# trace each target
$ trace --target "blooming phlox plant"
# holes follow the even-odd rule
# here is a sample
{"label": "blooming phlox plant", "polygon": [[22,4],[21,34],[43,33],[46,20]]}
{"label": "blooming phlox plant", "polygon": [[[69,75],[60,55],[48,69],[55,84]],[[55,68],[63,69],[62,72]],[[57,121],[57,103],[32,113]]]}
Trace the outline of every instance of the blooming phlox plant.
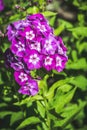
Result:
{"label": "blooming phlox plant", "polygon": [[54,35],[53,28],[50,26],[48,21],[42,14],[38,13],[39,14],[28,15],[25,20],[21,20],[11,23],[7,28],[7,34],[8,38],[11,43],[11,44],[10,48],[7,49],[5,53],[6,65],[8,67],[10,67],[14,69],[14,77],[17,83],[21,86],[19,90],[19,93],[30,95],[35,95],[39,91],[38,84],[37,80],[36,80],[32,77],[30,72],[36,69],[40,69],[43,68],[47,70],[48,71],[55,70],[59,72],[61,72],[65,67],[65,65],[68,59],[66,54],[67,50],[67,49],[64,45],[61,37],[57,36]]}

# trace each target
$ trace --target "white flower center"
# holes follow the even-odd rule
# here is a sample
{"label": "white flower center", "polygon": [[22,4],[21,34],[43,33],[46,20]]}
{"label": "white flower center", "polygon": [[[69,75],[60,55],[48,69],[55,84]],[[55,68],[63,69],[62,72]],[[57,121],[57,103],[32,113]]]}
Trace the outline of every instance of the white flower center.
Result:
{"label": "white flower center", "polygon": [[31,55],[29,61],[31,63],[35,65],[37,64],[37,61],[38,63],[40,59],[39,58],[37,55],[38,54],[33,54],[35,55]]}
{"label": "white flower center", "polygon": [[32,40],[35,36],[36,35],[32,32],[34,31],[29,31],[31,32],[26,32],[26,39]]}
{"label": "white flower center", "polygon": [[52,63],[52,61],[53,59],[49,57],[46,57],[45,61],[45,65],[51,65]]}
{"label": "white flower center", "polygon": [[22,82],[29,80],[28,79],[27,74],[26,74],[22,72],[21,72],[19,76],[19,78],[21,81]]}
{"label": "white flower center", "polygon": [[17,44],[14,45],[18,48],[18,51],[25,51],[25,45],[23,44],[19,41]]}

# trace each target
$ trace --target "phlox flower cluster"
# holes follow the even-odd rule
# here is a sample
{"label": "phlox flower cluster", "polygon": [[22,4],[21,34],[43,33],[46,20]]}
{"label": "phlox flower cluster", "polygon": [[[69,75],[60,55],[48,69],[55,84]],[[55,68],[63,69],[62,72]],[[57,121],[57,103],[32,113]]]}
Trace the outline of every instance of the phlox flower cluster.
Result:
{"label": "phlox flower cluster", "polygon": [[1,12],[4,8],[4,4],[3,0],[0,0],[0,10]]}
{"label": "phlox flower cluster", "polygon": [[53,30],[50,26],[47,20],[43,15],[38,13],[39,14],[35,14],[27,16],[25,20],[20,20],[10,24],[7,28],[7,34],[8,38],[11,43],[11,45],[9,49],[5,52],[6,60],[6,65],[11,67],[15,70],[14,75],[16,82],[21,86],[19,90],[19,93],[30,95],[35,95],[38,91],[38,84],[36,80],[31,77],[30,72],[33,70],[37,69],[44,68],[48,71],[52,70],[53,69],[58,71],[59,72],[63,70],[68,59],[66,53],[67,49],[64,45],[62,40],[61,37],[58,36],[58,37],[54,35]]}

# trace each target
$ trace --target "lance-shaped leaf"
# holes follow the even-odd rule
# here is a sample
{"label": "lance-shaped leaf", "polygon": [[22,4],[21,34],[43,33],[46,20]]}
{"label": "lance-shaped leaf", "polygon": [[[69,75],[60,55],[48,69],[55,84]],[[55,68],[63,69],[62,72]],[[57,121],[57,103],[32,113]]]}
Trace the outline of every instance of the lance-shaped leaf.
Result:
{"label": "lance-shaped leaf", "polygon": [[17,128],[17,130],[22,129],[20,128],[24,128],[29,125],[34,124],[40,123],[40,119],[38,117],[32,116],[33,117],[26,118]]}

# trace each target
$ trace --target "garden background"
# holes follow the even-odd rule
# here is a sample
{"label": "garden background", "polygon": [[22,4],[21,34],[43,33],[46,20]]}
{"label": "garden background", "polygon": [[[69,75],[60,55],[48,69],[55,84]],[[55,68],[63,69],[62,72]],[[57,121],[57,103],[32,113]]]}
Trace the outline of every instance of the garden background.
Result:
{"label": "garden background", "polygon": [[[27,0],[4,0],[4,9],[0,13],[0,130],[87,130],[87,1],[85,0]],[[13,22],[18,20],[23,19],[29,14],[34,14],[39,12],[42,13],[49,21],[50,25],[54,28],[55,35],[60,35],[63,39],[64,43],[68,50],[67,53],[68,57],[68,61],[65,68],[62,72],[58,72],[53,70],[49,72],[41,70],[36,72],[32,72],[32,75],[38,75],[43,79],[39,83],[40,90],[38,94],[34,96],[28,96],[20,94],[17,91],[19,88],[18,84],[15,81],[13,75],[13,70],[9,68],[6,68],[4,61],[4,53],[11,43],[8,40],[6,34],[6,29],[9,24]]]}

